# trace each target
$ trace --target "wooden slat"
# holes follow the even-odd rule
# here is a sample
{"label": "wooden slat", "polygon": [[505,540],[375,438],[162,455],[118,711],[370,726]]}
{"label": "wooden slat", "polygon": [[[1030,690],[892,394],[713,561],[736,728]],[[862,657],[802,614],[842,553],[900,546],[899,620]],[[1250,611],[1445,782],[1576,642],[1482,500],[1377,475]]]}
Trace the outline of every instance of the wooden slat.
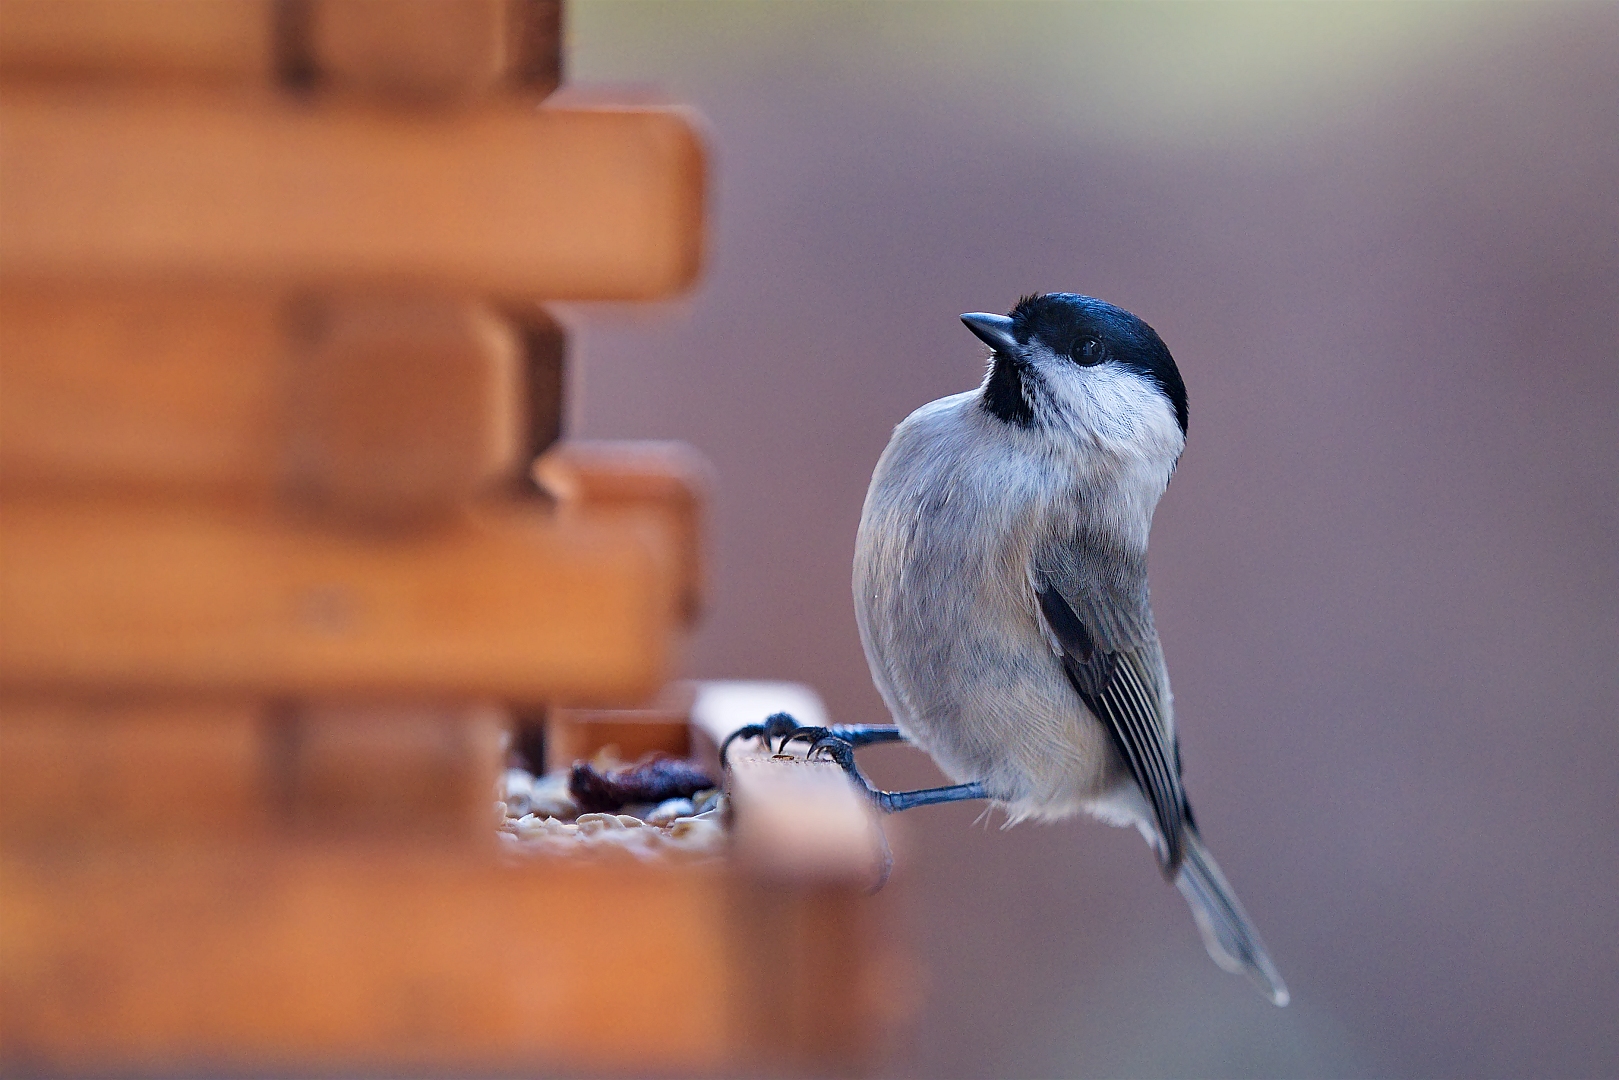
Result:
{"label": "wooden slat", "polygon": [[542,95],[555,88],[560,78],[560,0],[305,0],[299,56],[317,87],[411,101],[463,100],[503,89],[521,89]]}
{"label": "wooden slat", "polygon": [[[322,1069],[479,1068],[844,1073],[869,1068],[885,1033],[903,1019],[915,993],[888,926],[894,894],[867,897],[871,836],[847,812],[856,796],[834,769],[756,763],[745,753],[744,778],[733,787],[739,840],[720,865],[668,862],[614,867],[553,858],[497,868],[439,849],[358,843],[154,848],[135,833],[126,845],[57,849],[0,844],[0,914],[8,939],[0,954],[0,1067],[9,1072]],[[771,684],[701,684],[698,703],[713,727],[723,705],[762,700]],[[813,700],[805,689],[775,683],[777,704]],[[776,767],[801,771],[778,783]]]}
{"label": "wooden slat", "polygon": [[[732,819],[732,852],[739,870],[733,932],[743,941],[813,943],[813,947],[740,952],[738,976],[745,989],[738,1001],[740,1029],[747,1032],[769,1031],[768,1040],[754,1038],[747,1050],[758,1060],[788,1061],[827,1072],[848,1072],[869,1064],[885,1032],[903,1019],[909,1006],[903,960],[886,938],[880,901],[866,893],[882,881],[890,856],[873,804],[833,762],[771,757],[761,744],[741,740],[731,746],[727,789]],[[806,725],[825,725],[828,717],[817,695],[805,685],[777,682],[713,681],[696,683],[691,711],[694,734],[717,748],[732,731],[778,712],[789,712]]]}
{"label": "wooden slat", "polygon": [[253,85],[269,85],[277,69],[276,0],[0,0],[0,73],[8,77],[63,78],[90,81],[130,80]]}
{"label": "wooden slat", "polygon": [[735,980],[744,988],[735,1001],[734,1024],[741,1034],[737,1055],[752,1076],[765,1069],[786,1070],[814,1076],[872,1075],[885,1038],[910,1018],[915,1008],[915,974],[893,939],[902,932],[889,910],[895,901],[891,892],[873,896],[853,880],[819,881],[790,876],[785,878],[751,877],[739,882],[732,903],[732,934],[737,943]]}
{"label": "wooden slat", "polygon": [[283,460],[283,311],[273,295],[247,290],[186,291],[157,288],[84,289],[72,286],[21,287],[0,285],[0,480],[8,485],[66,483],[205,487],[270,488],[277,483]]}
{"label": "wooden slat", "polygon": [[682,615],[691,624],[701,615],[706,589],[704,525],[710,469],[705,459],[686,444],[654,441],[561,441],[533,465],[537,482],[557,499],[563,514],[586,513],[598,520],[649,520],[667,536],[668,547],[676,553]]}
{"label": "wooden slat", "polygon": [[445,840],[476,850],[493,844],[494,802],[503,762],[503,733],[510,719],[494,704],[327,701],[292,704],[279,703],[268,720],[265,753],[271,787],[269,794],[278,824],[295,836],[364,838],[367,842]]}
{"label": "wooden slat", "polygon": [[355,691],[503,696],[515,700],[604,705],[642,700],[663,681],[674,625],[673,586],[649,537],[633,529],[555,522],[533,509],[492,506],[436,528],[392,531],[331,530],[257,510],[202,502],[130,502],[10,497],[0,518],[0,682],[14,687],[98,684],[292,694]]}
{"label": "wooden slat", "polygon": [[273,828],[270,774],[265,749],[266,716],[263,704],[247,699],[123,699],[104,696],[0,698],[0,844],[87,842],[113,845],[172,840],[240,842],[265,838]]}
{"label": "wooden slat", "polygon": [[878,884],[884,874],[888,856],[871,800],[857,792],[839,766],[827,760],[807,760],[802,757],[773,757],[737,744],[732,745],[728,790],[735,820],[735,842],[740,856],[760,873],[781,879],[839,881],[870,887]]}
{"label": "wooden slat", "polygon": [[105,694],[0,696],[0,844],[125,847],[144,844],[237,845],[284,837],[350,836],[384,841],[432,839],[487,849],[493,842],[491,812],[501,761],[502,710],[486,705],[378,702],[270,703],[242,698],[135,696]]}
{"label": "wooden slat", "polygon": [[546,767],[550,770],[565,770],[577,760],[587,760],[607,746],[616,747],[621,760],[632,762],[653,751],[684,758],[690,756],[692,749],[688,719],[683,711],[650,709],[634,710],[585,710],[553,709],[548,712],[546,726]]}
{"label": "wooden slat", "polygon": [[[885,845],[873,803],[852,784],[839,766],[829,760],[805,760],[801,743],[796,754],[775,757],[757,740],[739,740],[730,747],[728,789],[736,822],[736,844],[741,857],[758,871],[771,876],[824,880],[852,880],[874,885],[886,860]],[[693,729],[718,749],[732,732],[782,711],[791,714],[804,726],[825,726],[828,718],[817,694],[799,683],[718,680],[695,683],[691,714]]]}
{"label": "wooden slat", "polygon": [[669,295],[690,284],[698,270],[703,204],[703,155],[694,128],[681,113],[655,110],[556,110],[495,106],[468,111],[389,111],[331,102],[316,110],[265,98],[226,100],[155,92],[98,96],[33,86],[10,88],[0,100],[0,273],[9,277],[140,277],[326,283],[357,279],[456,287],[542,299],[647,299]]}
{"label": "wooden slat", "polygon": [[556,373],[524,357],[531,331],[478,304],[408,295],[348,295],[291,302],[254,290],[0,285],[0,483],[13,490],[25,487],[111,488],[293,494],[339,512],[403,515],[438,511],[524,477],[535,443],[554,434],[560,419],[532,411],[562,409]]}
{"label": "wooden slat", "polygon": [[268,87],[275,82],[414,102],[458,100],[505,91],[543,97],[558,85],[561,73],[561,0],[0,0],[0,76],[15,80],[68,79],[93,82],[157,82]]}
{"label": "wooden slat", "polygon": [[510,868],[425,853],[345,849],[154,853],[145,851],[0,856],[0,911],[7,939],[0,955],[0,1065],[7,1073],[91,1069],[271,1071],[293,1068],[508,1068],[541,1065],[603,1069],[712,1069],[734,1055],[732,948],[767,945],[733,941],[724,878],[706,867],[597,869],[540,861]]}
{"label": "wooden slat", "polygon": [[384,516],[405,516],[442,509],[501,483],[515,487],[531,440],[526,432],[529,397],[522,385],[525,367],[519,331],[482,305],[427,297],[403,295],[322,298],[298,304],[286,374],[286,482],[294,495],[328,510]]}

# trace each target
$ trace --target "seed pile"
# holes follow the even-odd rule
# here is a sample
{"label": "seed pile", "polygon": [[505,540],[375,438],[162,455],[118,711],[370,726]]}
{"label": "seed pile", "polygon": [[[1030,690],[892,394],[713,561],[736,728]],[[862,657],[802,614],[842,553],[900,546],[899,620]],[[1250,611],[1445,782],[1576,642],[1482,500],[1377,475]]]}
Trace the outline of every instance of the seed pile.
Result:
{"label": "seed pile", "polygon": [[665,755],[650,755],[629,766],[621,764],[610,746],[590,762],[576,762],[571,768],[536,776],[520,768],[508,768],[503,778],[497,807],[502,845],[514,853],[650,861],[669,858],[700,859],[719,856],[725,840],[724,798],[711,779],[692,763]]}

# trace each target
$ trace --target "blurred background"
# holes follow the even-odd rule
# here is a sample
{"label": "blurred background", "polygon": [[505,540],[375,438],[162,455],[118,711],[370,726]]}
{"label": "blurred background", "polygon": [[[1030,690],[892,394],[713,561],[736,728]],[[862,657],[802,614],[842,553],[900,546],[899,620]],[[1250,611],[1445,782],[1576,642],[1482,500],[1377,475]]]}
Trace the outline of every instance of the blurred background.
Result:
{"label": "blurred background", "polygon": [[[955,319],[963,310],[1005,311],[1026,291],[1068,289],[1108,298],[1153,323],[1175,354],[1190,390],[1190,445],[1156,519],[1150,569],[1199,821],[1290,982],[1294,1004],[1279,1011],[1207,960],[1187,911],[1137,836],[1086,821],[1001,831],[970,806],[921,809],[896,824],[911,943],[924,965],[916,1022],[883,1071],[907,1076],[1590,1076],[1619,1074],[1619,779],[1619,5],[1460,5],[650,4],[574,0],[569,9],[570,79],[624,93],[643,83],[702,111],[717,157],[709,268],[694,295],[656,308],[574,305],[576,434],[687,439],[716,464],[716,601],[687,663],[694,675],[794,678],[818,687],[843,722],[884,721],[855,633],[848,573],[864,487],[893,426],[919,404],[977,383],[985,352]],[[871,771],[889,787],[930,783],[932,769],[912,751],[872,751]]]}

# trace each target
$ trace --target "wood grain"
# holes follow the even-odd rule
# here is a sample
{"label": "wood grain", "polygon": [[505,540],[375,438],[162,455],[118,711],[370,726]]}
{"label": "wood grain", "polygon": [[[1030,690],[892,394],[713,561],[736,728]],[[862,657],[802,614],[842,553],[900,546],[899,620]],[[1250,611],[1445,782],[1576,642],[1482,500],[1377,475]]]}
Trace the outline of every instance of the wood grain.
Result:
{"label": "wood grain", "polygon": [[175,83],[214,88],[288,85],[417,104],[466,100],[504,92],[543,98],[561,81],[561,0],[0,0],[0,76],[14,80],[71,80],[93,83]]}
{"label": "wood grain", "polygon": [[479,303],[427,295],[352,293],[286,301],[269,292],[232,288],[92,287],[0,284],[0,483],[11,490],[28,487],[285,495],[340,513],[391,516],[437,513],[497,488],[514,489],[526,475],[535,443],[555,436],[562,404],[556,373],[526,356],[530,331]]}
{"label": "wood grain", "polygon": [[284,477],[289,494],[330,512],[406,517],[443,510],[500,485],[515,488],[528,461],[530,396],[522,384],[527,369],[518,329],[483,305],[429,296],[364,294],[313,298],[296,305],[285,374]]}
{"label": "wood grain", "polygon": [[85,843],[110,845],[178,841],[209,843],[263,840],[273,830],[272,789],[265,751],[266,709],[262,703],[246,698],[205,699],[125,698],[105,695],[0,697],[0,842],[7,845]]}
{"label": "wood grain", "polygon": [[323,284],[365,279],[545,299],[651,299],[674,294],[692,283],[699,267],[704,184],[702,148],[692,123],[679,112],[654,110],[550,110],[494,105],[473,110],[393,111],[331,101],[314,110],[267,96],[226,99],[154,91],[101,95],[28,85],[9,89],[0,102],[0,276],[90,279],[122,276]]}
{"label": "wood grain", "polygon": [[674,631],[674,587],[652,537],[636,529],[553,521],[542,510],[492,505],[430,529],[332,530],[255,508],[214,502],[85,500],[31,496],[8,498],[0,528],[0,683],[14,687],[114,686],[303,695],[339,692],[495,696],[521,701],[608,705],[643,701],[665,678]]}
{"label": "wood grain", "polygon": [[266,491],[277,485],[284,460],[285,341],[283,304],[270,292],[223,288],[182,290],[145,286],[86,288],[69,284],[31,287],[0,284],[0,481],[9,486],[71,484],[92,486],[217,488]]}
{"label": "wood grain", "polygon": [[361,838],[372,846],[398,842],[448,841],[467,851],[492,847],[493,806],[503,762],[503,733],[510,720],[503,709],[493,703],[328,700],[275,704],[266,723],[263,767],[269,778],[271,813],[284,834],[312,838]]}
{"label": "wood grain", "polygon": [[491,809],[501,764],[501,735],[507,719],[498,706],[450,702],[348,701],[302,702],[81,692],[77,694],[0,695],[0,845],[38,847],[125,847],[151,844],[209,846],[264,843],[277,837],[365,837],[370,843],[449,841],[468,849],[493,845]]}
{"label": "wood grain", "polygon": [[10,78],[71,79],[84,82],[155,81],[214,85],[269,85],[277,75],[276,0],[0,0],[0,74]]}
{"label": "wood grain", "polygon": [[694,624],[702,612],[707,585],[704,532],[711,468],[703,457],[687,445],[675,442],[568,440],[559,443],[535,462],[534,471],[538,484],[557,499],[562,515],[587,514],[595,520],[638,520],[652,523],[667,539],[667,548],[675,553],[683,618]]}
{"label": "wood grain", "polygon": [[302,0],[306,10],[299,22],[301,58],[319,89],[365,94],[411,102],[463,101],[503,90],[522,90],[542,97],[558,85],[561,69],[560,0]]}
{"label": "wood grain", "polygon": [[224,1070],[485,1068],[712,1069],[734,1054],[732,950],[724,878],[702,867],[596,868],[535,861],[508,867],[446,854],[339,847],[225,852],[116,852],[0,856],[0,906],[8,930],[0,961],[0,1064],[9,1073],[42,1069]]}
{"label": "wood grain", "polygon": [[[10,1071],[256,1071],[426,1068],[685,1072],[784,1070],[841,1074],[870,1068],[884,1038],[914,1004],[914,980],[893,942],[891,893],[873,899],[857,872],[871,848],[841,808],[825,816],[826,801],[855,797],[840,775],[814,765],[782,782],[746,755],[742,784],[735,789],[738,841],[722,864],[601,865],[556,858],[499,866],[475,851],[378,843],[372,834],[227,846],[156,844],[136,830],[117,845],[28,845],[0,835],[0,911],[8,936],[0,957],[0,1068]],[[841,857],[824,858],[825,846],[852,841]]]}

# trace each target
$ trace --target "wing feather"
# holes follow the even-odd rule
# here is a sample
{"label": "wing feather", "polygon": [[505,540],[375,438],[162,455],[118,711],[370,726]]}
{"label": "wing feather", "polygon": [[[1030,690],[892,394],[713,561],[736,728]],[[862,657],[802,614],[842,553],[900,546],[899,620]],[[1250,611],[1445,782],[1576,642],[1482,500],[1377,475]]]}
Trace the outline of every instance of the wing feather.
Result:
{"label": "wing feather", "polygon": [[[1184,858],[1187,809],[1176,753],[1157,676],[1159,650],[1147,600],[1144,565],[1133,559],[1109,559],[1106,545],[1079,560],[1071,548],[1035,563],[1035,581],[1040,608],[1048,629],[1060,647],[1065,674],[1085,705],[1103,722],[1137,786],[1150,803],[1161,840],[1160,859],[1166,875],[1173,877]],[[1076,607],[1092,616],[1083,619]]]}

